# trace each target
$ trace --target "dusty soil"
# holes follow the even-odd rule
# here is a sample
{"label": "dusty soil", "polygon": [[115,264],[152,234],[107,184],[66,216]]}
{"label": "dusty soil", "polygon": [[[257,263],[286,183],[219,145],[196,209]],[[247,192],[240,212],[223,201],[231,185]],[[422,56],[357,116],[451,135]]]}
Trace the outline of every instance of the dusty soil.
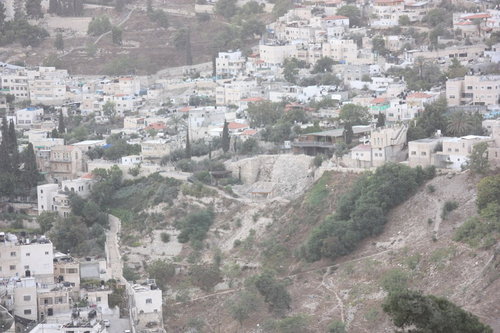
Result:
{"label": "dusty soil", "polygon": [[[380,285],[390,270],[398,269],[407,275],[409,287],[431,294],[444,296],[479,317],[499,332],[500,306],[497,301],[500,297],[500,283],[498,272],[500,261],[493,248],[487,250],[475,249],[451,239],[455,229],[475,212],[476,180],[465,174],[459,174],[450,179],[446,176],[439,176],[428,183],[435,186],[436,192],[430,193],[424,186],[409,200],[392,211],[383,234],[364,241],[356,252],[334,262],[322,261],[307,265],[290,259],[283,261],[284,269],[278,269],[282,277],[289,281],[289,290],[293,298],[292,308],[286,315],[304,314],[310,317],[309,328],[310,332],[324,332],[331,321],[342,320],[351,332],[393,332],[393,326],[381,309],[381,304],[386,294]],[[293,200],[289,205],[276,202],[269,204],[250,205],[241,202],[227,208],[231,219],[224,221],[231,224],[234,219],[241,218],[241,231],[234,227],[216,241],[209,238],[223,250],[225,261],[239,260],[260,264],[260,248],[247,251],[230,248],[231,240],[245,238],[244,230],[250,225],[255,231],[258,239],[274,236],[273,229],[281,223],[281,231],[286,230],[287,222],[293,225],[290,206],[299,204]],[[198,318],[210,327],[221,327],[221,331],[237,331],[238,323],[231,319],[223,304],[239,290],[232,288],[206,296],[196,293],[188,303],[167,301],[166,326],[176,332],[181,332],[191,318]],[[242,332],[259,332],[264,322],[270,318],[269,314],[261,311],[253,314],[244,324]],[[286,238],[291,241],[287,245],[292,250],[304,240],[312,226],[304,226],[293,231],[289,237],[282,233],[279,242]],[[460,207],[443,220],[439,218],[445,201],[457,201]],[[354,176],[340,174],[331,181],[340,189],[348,187]],[[253,218],[256,210],[260,209],[259,217]]]}

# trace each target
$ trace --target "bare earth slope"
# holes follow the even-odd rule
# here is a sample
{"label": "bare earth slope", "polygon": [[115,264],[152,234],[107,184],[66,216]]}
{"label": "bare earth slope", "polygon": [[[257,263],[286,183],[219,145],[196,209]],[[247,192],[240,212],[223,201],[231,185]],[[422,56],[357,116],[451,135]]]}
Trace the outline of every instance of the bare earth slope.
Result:
{"label": "bare earth slope", "polygon": [[[381,304],[386,295],[382,287],[383,281],[396,272],[407,277],[409,287],[427,293],[445,297],[478,316],[493,327],[495,332],[500,332],[500,288],[499,273],[500,261],[498,243],[487,250],[471,248],[467,245],[452,241],[453,231],[468,218],[476,213],[475,201],[477,180],[464,173],[453,177],[439,176],[428,183],[433,185],[437,191],[432,193],[424,186],[409,200],[392,211],[384,231],[381,235],[364,241],[357,251],[334,262],[321,261],[311,264],[296,261],[293,257],[293,250],[304,240],[314,224],[307,220],[308,210],[297,201],[281,205],[275,202],[272,206],[238,203],[238,215],[260,214],[253,223],[260,224],[259,219],[268,218],[265,224],[271,224],[260,237],[261,243],[247,251],[223,248],[223,255],[226,262],[236,257],[251,262],[262,260],[259,264],[266,265],[260,253],[268,235],[277,243],[287,244],[290,254],[274,266],[282,278],[290,282],[288,288],[292,296],[292,308],[286,315],[304,314],[309,317],[309,332],[325,332],[328,324],[334,320],[341,320],[346,324],[349,332],[393,332],[394,328],[389,319],[382,311]],[[205,323],[206,329],[224,332],[262,332],[261,327],[271,317],[264,305],[239,327],[239,323],[232,319],[223,303],[239,289],[240,283],[230,288],[185,302],[168,301],[165,310],[165,324],[175,332],[184,332],[193,317]],[[354,175],[332,174],[329,186],[340,189],[334,193],[336,197],[352,182]],[[442,207],[446,201],[455,201],[460,205],[444,221],[441,217]],[[329,196],[326,205],[331,206],[331,200]],[[317,216],[310,211],[309,215]]]}

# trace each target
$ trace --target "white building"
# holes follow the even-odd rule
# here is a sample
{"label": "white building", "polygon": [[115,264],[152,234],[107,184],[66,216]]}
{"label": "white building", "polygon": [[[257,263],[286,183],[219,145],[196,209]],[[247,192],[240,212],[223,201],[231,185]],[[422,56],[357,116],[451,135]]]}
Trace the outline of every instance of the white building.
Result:
{"label": "white building", "polygon": [[36,123],[42,122],[42,118],[44,113],[43,108],[31,107],[15,111],[16,119],[16,125],[20,126],[21,127],[28,127]]}
{"label": "white building", "polygon": [[235,76],[242,72],[245,68],[246,59],[242,55],[241,51],[236,51],[232,52],[219,52],[218,56],[216,59],[216,75],[219,76],[229,75],[230,76]]}
{"label": "white building", "polygon": [[51,242],[43,236],[34,239],[17,237],[16,235],[10,233],[6,234],[0,233],[0,268],[0,277],[4,278],[19,277],[34,277],[37,282],[53,282],[53,246]]}

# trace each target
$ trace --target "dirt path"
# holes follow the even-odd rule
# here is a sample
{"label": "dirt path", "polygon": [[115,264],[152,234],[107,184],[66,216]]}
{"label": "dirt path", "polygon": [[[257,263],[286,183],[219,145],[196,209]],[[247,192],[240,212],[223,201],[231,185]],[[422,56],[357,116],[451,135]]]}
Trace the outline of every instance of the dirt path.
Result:
{"label": "dirt path", "polygon": [[[134,7],[123,20],[116,25],[119,27],[120,27],[125,23],[126,23],[134,11],[135,9]],[[111,33],[111,29],[110,31],[108,31],[99,36],[94,43],[94,45],[97,45],[102,38],[107,35]]]}
{"label": "dirt path", "polygon": [[111,277],[115,279],[124,283],[126,282],[123,276],[123,268],[121,255],[119,249],[119,244],[118,235],[121,229],[121,220],[114,216],[109,214],[108,216],[109,220],[109,231],[106,232],[106,250],[108,269],[111,270]]}

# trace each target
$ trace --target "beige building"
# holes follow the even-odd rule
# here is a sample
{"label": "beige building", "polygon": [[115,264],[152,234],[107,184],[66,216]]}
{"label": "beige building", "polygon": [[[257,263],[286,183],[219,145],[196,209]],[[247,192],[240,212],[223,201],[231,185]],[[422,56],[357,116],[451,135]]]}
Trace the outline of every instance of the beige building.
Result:
{"label": "beige building", "polygon": [[87,158],[82,150],[75,146],[70,146],[67,145],[63,146],[53,146],[50,152],[50,175],[59,182],[66,180],[75,178],[87,171],[86,162]]}
{"label": "beige building", "polygon": [[481,142],[488,142],[493,141],[490,137],[469,135],[462,137],[444,138],[442,142],[442,151],[436,152],[435,162],[435,166],[458,170],[461,170],[466,164],[472,151],[474,145]]}
{"label": "beige building", "polygon": [[444,137],[440,137],[438,138],[427,138],[408,142],[409,160],[409,166],[414,167],[418,166],[425,167],[435,165],[435,153],[439,147],[442,143]]}
{"label": "beige building", "polygon": [[500,104],[500,75],[489,75],[487,76],[466,76],[462,78],[451,79],[446,82],[446,97],[449,106],[468,105],[496,105]]}
{"label": "beige building", "polygon": [[37,290],[38,304],[38,320],[42,321],[43,320],[54,315],[65,313],[69,313],[71,309],[71,302],[70,293],[71,289],[63,287],[60,285],[56,285],[52,284],[46,288],[41,288]]}
{"label": "beige building", "polygon": [[266,63],[272,65],[278,65],[283,63],[286,58],[293,57],[297,57],[297,49],[296,45],[292,44],[278,45],[271,45],[259,44],[259,50],[260,58]]}
{"label": "beige building", "polygon": [[[492,139],[489,143],[488,152],[488,156],[490,164],[493,168],[500,167],[500,118],[495,120],[489,120],[483,122],[483,127],[489,129]],[[486,127],[485,125],[486,122]]]}
{"label": "beige building", "polygon": [[13,288],[13,315],[21,317],[30,320],[38,320],[37,292],[37,288],[35,278],[31,277],[25,277],[27,278],[22,278],[15,282]]}

